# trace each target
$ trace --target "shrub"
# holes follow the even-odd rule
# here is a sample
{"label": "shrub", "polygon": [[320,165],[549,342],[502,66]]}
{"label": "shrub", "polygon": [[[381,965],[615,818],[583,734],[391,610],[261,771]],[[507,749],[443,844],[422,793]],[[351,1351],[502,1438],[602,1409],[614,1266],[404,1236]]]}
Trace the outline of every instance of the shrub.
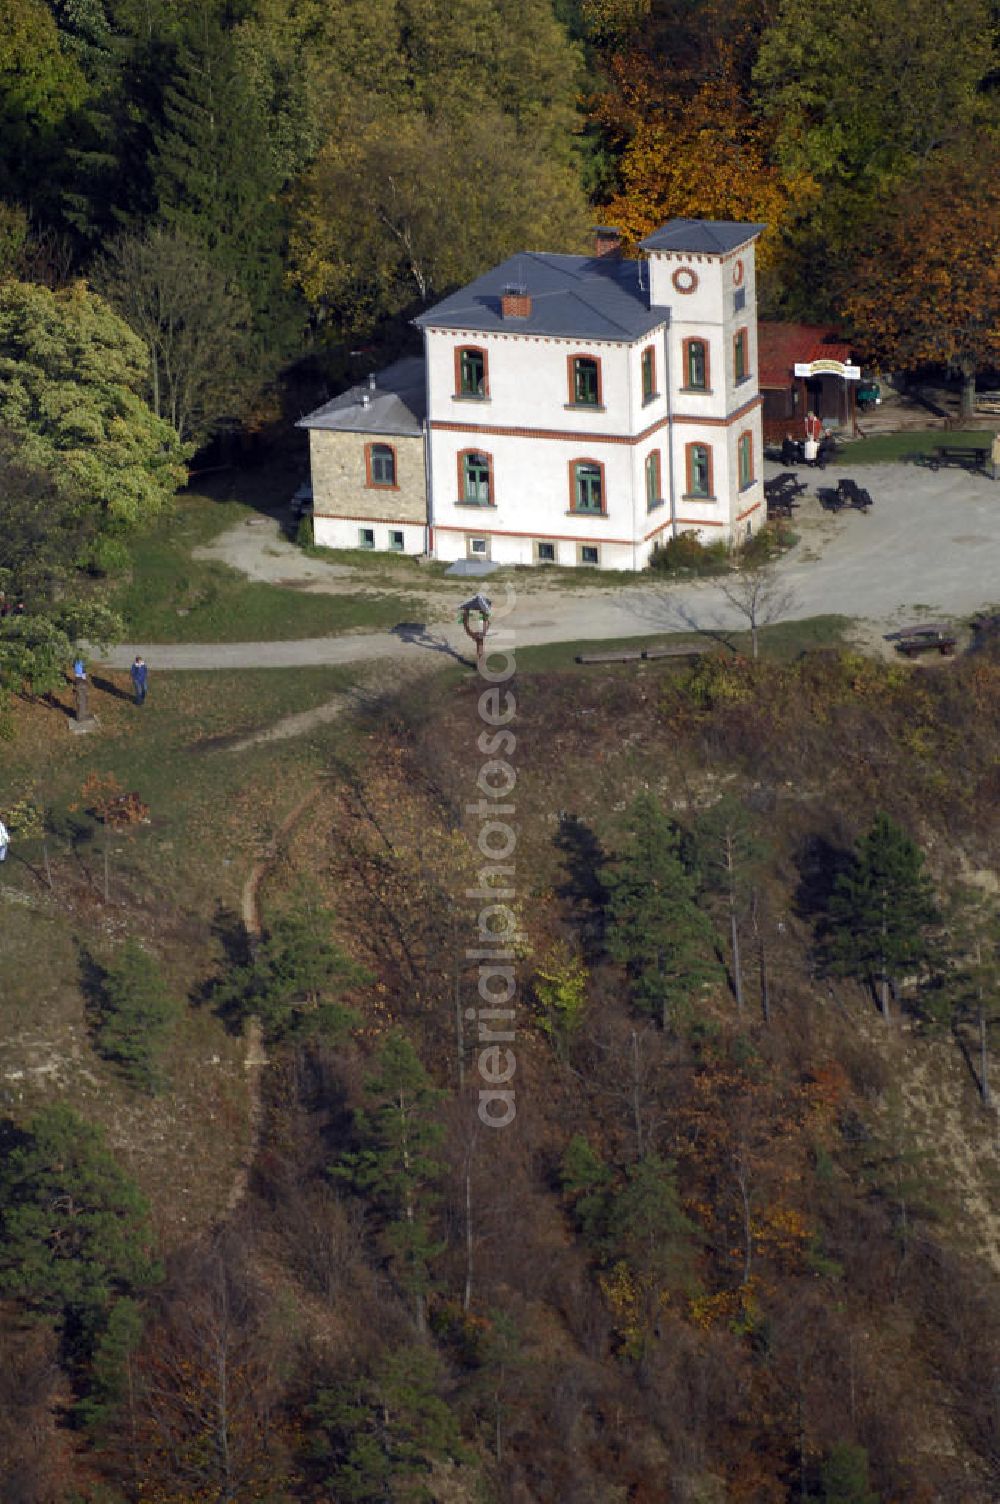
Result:
{"label": "shrub", "polygon": [[166,988],[155,959],[135,941],[128,939],[113,962],[104,967],[99,985],[100,997],[94,1043],[102,1055],[116,1064],[130,1084],[152,1094],[163,1086],[159,1057],[179,1011]]}
{"label": "shrub", "polygon": [[655,549],[650,560],[649,569],[666,574],[689,573],[699,575],[719,573],[728,568],[728,552],[725,544],[721,542],[703,545],[694,532],[688,531],[668,540],[666,544]]}

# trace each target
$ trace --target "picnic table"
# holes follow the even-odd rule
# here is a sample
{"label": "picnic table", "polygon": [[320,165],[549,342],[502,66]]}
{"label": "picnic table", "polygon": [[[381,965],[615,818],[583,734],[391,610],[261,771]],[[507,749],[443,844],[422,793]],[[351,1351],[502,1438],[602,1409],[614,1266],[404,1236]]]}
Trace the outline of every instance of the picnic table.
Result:
{"label": "picnic table", "polygon": [[897,651],[905,656],[912,657],[922,652],[935,651],[944,656],[952,656],[958,640],[952,624],[940,623],[938,624],[924,624],[903,628],[886,635],[885,640],[893,642]]}
{"label": "picnic table", "polygon": [[818,488],[817,494],[821,505],[825,510],[837,512],[848,506],[866,513],[872,506],[872,498],[867,488],[859,487],[856,482],[849,478],[840,478],[835,488],[829,487]]}
{"label": "picnic table", "polygon": [[868,511],[872,505],[872,499],[868,490],[861,487],[851,478],[840,478],[837,484],[837,495],[841,498],[841,502],[864,512]]}
{"label": "picnic table", "polygon": [[977,445],[940,445],[934,447],[926,458],[925,463],[932,471],[936,471],[943,465],[957,465],[973,471],[985,471],[990,454],[990,447]]}
{"label": "picnic table", "polygon": [[787,492],[794,496],[805,492],[807,487],[805,482],[800,482],[796,473],[785,471],[765,481],[764,486],[765,494]]}
{"label": "picnic table", "polygon": [[765,480],[764,487],[768,517],[791,517],[792,508],[798,504],[795,498],[806,491],[806,483],[798,481],[798,476],[793,472],[784,472],[775,477]]}

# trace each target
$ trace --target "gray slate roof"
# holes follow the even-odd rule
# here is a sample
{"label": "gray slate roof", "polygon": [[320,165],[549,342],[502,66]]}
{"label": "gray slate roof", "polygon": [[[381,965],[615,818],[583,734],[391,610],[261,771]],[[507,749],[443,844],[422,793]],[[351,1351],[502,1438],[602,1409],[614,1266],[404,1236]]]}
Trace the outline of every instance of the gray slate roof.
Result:
{"label": "gray slate roof", "polygon": [[296,427],[391,435],[421,435],[426,411],[426,389],[425,360],[420,356],[402,358],[376,374],[374,390],[365,382],[354,386],[298,421]]}
{"label": "gray slate roof", "polygon": [[[528,252],[513,256],[448,297],[414,320],[419,327],[462,329],[620,341],[635,339],[667,321],[666,308],[649,308],[648,271],[643,263],[615,257],[590,257]],[[527,318],[502,318],[500,296],[510,286],[524,287],[532,299],[532,312]]]}
{"label": "gray slate roof", "polygon": [[715,255],[726,254],[751,241],[767,227],[763,224],[697,220],[677,218],[652,233],[640,242],[641,249],[656,251],[673,251]]}

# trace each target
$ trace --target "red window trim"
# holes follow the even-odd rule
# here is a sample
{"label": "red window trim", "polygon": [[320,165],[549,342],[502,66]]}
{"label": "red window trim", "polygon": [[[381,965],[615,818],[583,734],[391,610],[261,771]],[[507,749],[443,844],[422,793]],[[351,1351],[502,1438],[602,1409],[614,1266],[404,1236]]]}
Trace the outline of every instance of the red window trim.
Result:
{"label": "red window trim", "polygon": [[[715,500],[714,483],[714,459],[712,446],[702,441],[693,441],[685,445],[685,468],[686,496],[692,499]],[[704,495],[693,491],[693,452],[694,448],[702,448],[706,450],[708,458],[708,494]]]}
{"label": "red window trim", "polygon": [[[471,447],[458,451],[456,458],[457,466],[457,499],[460,504],[474,506],[495,506],[494,469],[492,453],[478,447]],[[489,501],[485,503],[474,503],[466,500],[464,483],[465,479],[464,468],[464,458],[469,455],[481,455],[487,462],[489,479],[488,484]]]}
{"label": "red window trim", "polygon": [[[692,392],[709,392],[711,388],[711,352],[709,340],[699,337],[688,337],[682,341],[682,371],[683,375],[682,390]],[[690,347],[694,344],[700,344],[704,349],[705,383],[703,387],[690,387],[689,382],[689,355]]]}
{"label": "red window trim", "polygon": [[[584,456],[572,458],[568,463],[569,495],[569,512],[577,516],[608,516],[608,509],[605,464],[595,458]],[[601,508],[599,512],[578,509],[576,502],[576,485],[575,468],[580,465],[589,465],[598,469],[600,473],[601,499]]]}
{"label": "red window trim", "polygon": [[[738,435],[737,444],[737,476],[739,489],[746,489],[755,482],[754,463],[755,457],[752,430],[744,430]],[[749,448],[749,479],[744,483],[742,479],[740,463],[740,450],[744,440],[748,440]]]}
{"label": "red window trim", "polygon": [[567,406],[586,411],[595,409],[593,404],[583,404],[575,401],[574,363],[578,360],[585,360],[595,362],[597,370],[597,409],[603,408],[603,381],[602,360],[600,356],[588,351],[579,351],[567,356],[567,385],[568,397]]}
{"label": "red window trim", "polygon": [[[473,345],[455,346],[454,357],[454,395],[465,400],[484,400],[490,396],[489,383],[489,359],[488,352],[484,347]],[[461,359],[463,352],[478,352],[483,358],[483,393],[481,398],[477,398],[462,391],[461,375]]]}
{"label": "red window trim", "polygon": [[[374,440],[365,444],[366,487],[388,491],[395,491],[399,489],[398,478],[398,455],[396,447],[381,440]],[[372,469],[372,452],[375,447],[387,449],[391,452],[393,459],[393,474],[395,478],[393,482],[389,483],[374,480]]]}

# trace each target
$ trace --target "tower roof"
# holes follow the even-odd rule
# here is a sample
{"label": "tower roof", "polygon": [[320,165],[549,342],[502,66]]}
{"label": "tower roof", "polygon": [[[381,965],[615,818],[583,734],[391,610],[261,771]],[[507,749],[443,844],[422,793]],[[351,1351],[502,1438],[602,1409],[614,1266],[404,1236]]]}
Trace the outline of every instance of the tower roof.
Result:
{"label": "tower roof", "polygon": [[727,254],[757,238],[767,226],[763,224],[677,218],[670,221],[642,240],[639,246],[648,251],[674,251],[715,255]]}

